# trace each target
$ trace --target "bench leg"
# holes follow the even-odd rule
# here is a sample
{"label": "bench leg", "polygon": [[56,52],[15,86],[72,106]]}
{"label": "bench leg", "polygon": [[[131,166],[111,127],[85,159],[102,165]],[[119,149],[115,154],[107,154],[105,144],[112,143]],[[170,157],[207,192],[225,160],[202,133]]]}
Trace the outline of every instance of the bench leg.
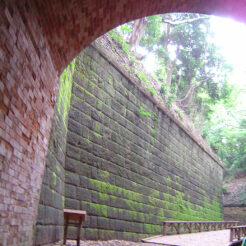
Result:
{"label": "bench leg", "polygon": [[69,219],[68,215],[65,219],[64,235],[64,237],[63,244],[66,245],[67,231]]}
{"label": "bench leg", "polygon": [[80,246],[80,233],[82,225],[82,218],[80,218],[78,229],[77,234],[77,246]]}
{"label": "bench leg", "polygon": [[167,233],[167,226],[166,222],[163,222],[163,235],[165,236]]}

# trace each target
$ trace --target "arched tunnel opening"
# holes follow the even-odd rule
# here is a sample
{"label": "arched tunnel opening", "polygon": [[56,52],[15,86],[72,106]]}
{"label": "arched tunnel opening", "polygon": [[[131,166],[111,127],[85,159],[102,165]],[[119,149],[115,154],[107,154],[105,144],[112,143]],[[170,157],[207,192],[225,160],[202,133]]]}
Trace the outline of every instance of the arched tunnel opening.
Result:
{"label": "arched tunnel opening", "polygon": [[[165,2],[159,1],[150,5],[149,1],[134,2],[125,1],[120,3],[110,2],[74,2],[70,4],[66,2],[32,1],[26,1],[22,4],[16,1],[10,2],[2,0],[1,5],[1,147],[1,213],[1,223],[2,235],[0,242],[4,245],[31,245],[34,240],[33,232],[36,222],[39,200],[45,199],[49,206],[55,206],[50,210],[43,210],[49,225],[46,235],[56,241],[62,238],[63,209],[63,200],[62,189],[64,189],[65,173],[56,175],[65,168],[58,163],[64,163],[65,154],[64,141],[65,135],[55,136],[52,142],[52,150],[48,149],[52,119],[54,114],[54,122],[58,122],[54,134],[69,131],[64,124],[64,118],[58,118],[54,112],[55,100],[59,105],[55,110],[62,110],[66,111],[68,101],[56,99],[59,81],[59,75],[68,63],[85,47],[99,36],[118,24],[144,16],[159,13],[182,11],[227,14],[242,19],[244,11],[243,3],[239,2],[237,7],[230,1],[215,4],[207,1],[194,4],[188,1],[178,2]],[[88,185],[94,185],[95,199],[105,199],[95,192],[105,194],[96,189],[112,190],[112,197],[115,187],[99,183],[98,178],[92,178],[94,183],[83,180]],[[49,183],[51,190],[46,192],[47,196],[39,198],[43,176],[51,178],[43,181]],[[80,139],[77,143],[85,146],[96,139],[100,139],[100,125],[98,129],[93,129],[93,140],[88,139],[86,144]],[[119,118],[126,113],[117,100],[112,107]],[[137,195],[133,189],[125,189],[117,190],[124,195],[138,200]],[[170,120],[164,119],[169,124],[170,134],[175,134],[175,130],[183,138],[187,137],[186,133],[179,132]],[[140,113],[146,112],[142,107],[142,111],[137,109],[138,117],[144,117],[137,123],[154,120]],[[132,133],[138,133],[140,139],[147,140],[146,132],[151,131],[147,128],[139,132],[132,129]],[[88,171],[92,177],[97,177],[101,176],[107,179],[106,168],[103,173]],[[93,105],[94,100],[91,92],[87,89],[83,92]],[[125,205],[131,208],[138,205],[138,201],[130,200]],[[153,199],[147,201],[154,204],[160,202],[153,189]],[[155,226],[149,225],[145,227],[146,234],[155,231]],[[175,179],[176,175],[170,175],[170,183],[179,189]],[[55,164],[50,170],[44,168],[48,159]],[[152,102],[144,96],[143,101],[150,107],[154,107]],[[70,180],[70,185],[81,181],[71,175]],[[112,141],[117,143],[119,136],[111,132]],[[99,223],[104,224],[110,229],[113,225],[102,219]],[[100,114],[94,110],[92,118],[100,120]],[[199,156],[199,150],[195,146],[193,154]],[[120,94],[127,93],[115,84]],[[93,152],[100,155],[102,150],[94,148]],[[64,82],[59,88],[66,88],[70,86]],[[103,206],[99,210],[103,214],[107,213]],[[131,88],[126,79],[120,79]],[[118,132],[120,123],[116,126],[112,124]],[[120,168],[114,172],[125,173]],[[133,154],[135,146],[129,146]],[[108,81],[108,89],[112,94],[109,84],[113,82]],[[74,69],[72,65],[66,76]],[[90,52],[97,56],[92,47]],[[127,175],[124,182],[131,180]],[[99,207],[93,207],[95,213]],[[121,162],[120,157],[118,158],[115,162]],[[70,186],[72,195],[74,189]],[[87,116],[85,122],[90,120]],[[97,165],[103,165],[99,163],[93,162]],[[105,71],[101,71],[102,77]],[[133,117],[129,111],[129,117]],[[134,212],[130,216],[135,217]],[[138,218],[139,222],[144,218]],[[133,89],[137,90],[135,84]],[[129,137],[130,133],[124,135]],[[114,157],[108,155],[109,159]],[[194,140],[189,140],[190,144]],[[71,164],[73,169],[75,164]],[[81,89],[78,85],[77,90]]]}

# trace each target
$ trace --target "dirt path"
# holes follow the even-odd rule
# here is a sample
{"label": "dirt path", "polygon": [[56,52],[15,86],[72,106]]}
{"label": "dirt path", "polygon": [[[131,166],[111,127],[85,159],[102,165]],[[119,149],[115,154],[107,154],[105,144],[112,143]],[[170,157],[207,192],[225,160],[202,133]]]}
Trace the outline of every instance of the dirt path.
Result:
{"label": "dirt path", "polygon": [[[147,243],[139,243],[127,241],[119,240],[110,240],[108,241],[81,241],[81,246],[156,246],[159,244]],[[68,241],[67,244],[67,246],[77,246],[76,241]],[[161,245],[163,246],[163,244]]]}
{"label": "dirt path", "polygon": [[188,246],[227,246],[230,244],[229,239],[230,234],[230,230],[222,230],[218,231],[204,232],[197,233],[185,234],[181,235],[163,236],[155,237],[147,239],[144,241],[151,243],[160,243],[169,245]]}
{"label": "dirt path", "polygon": [[[186,234],[181,235],[163,236],[158,236],[146,239],[145,238],[145,243],[140,243],[119,240],[101,241],[81,241],[81,246],[155,246],[160,245],[189,246],[227,246],[230,244],[229,240],[230,230],[221,230],[219,231],[205,232]],[[68,241],[66,246],[76,246],[76,241]]]}

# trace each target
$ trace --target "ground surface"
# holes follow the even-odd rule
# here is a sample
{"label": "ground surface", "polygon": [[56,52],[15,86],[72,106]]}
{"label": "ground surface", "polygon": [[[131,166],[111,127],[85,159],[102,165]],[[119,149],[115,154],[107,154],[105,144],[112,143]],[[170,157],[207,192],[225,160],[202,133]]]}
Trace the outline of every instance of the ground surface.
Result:
{"label": "ground surface", "polygon": [[[227,246],[230,244],[229,240],[230,230],[222,230],[220,231],[204,232],[179,235],[167,236],[158,236],[146,239],[147,243],[139,243],[124,241],[117,240],[103,241],[81,241],[81,246],[151,246],[164,245],[187,246]],[[68,241],[67,246],[76,246],[76,241]]]}
{"label": "ground surface", "polygon": [[156,243],[164,243],[168,245],[190,246],[227,246],[230,244],[229,239],[230,234],[230,230],[221,230],[217,231],[205,232],[186,234],[180,235],[165,236],[155,237],[146,241]]}
{"label": "ground surface", "polygon": [[[127,241],[117,240],[111,240],[109,241],[81,241],[81,246],[156,246],[159,244],[147,243],[139,243]],[[68,241],[67,244],[67,246],[76,246],[76,241]]]}

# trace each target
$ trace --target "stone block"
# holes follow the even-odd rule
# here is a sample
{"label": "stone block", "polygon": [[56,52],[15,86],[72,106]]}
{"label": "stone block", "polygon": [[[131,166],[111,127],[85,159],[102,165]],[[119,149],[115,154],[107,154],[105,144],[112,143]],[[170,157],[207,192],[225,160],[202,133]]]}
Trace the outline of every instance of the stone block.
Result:
{"label": "stone block", "polygon": [[86,201],[91,202],[92,200],[92,191],[90,190],[78,187],[77,188],[76,199],[80,201]]}
{"label": "stone block", "polygon": [[75,209],[79,210],[80,208],[80,202],[77,200],[71,199],[69,198],[65,198],[65,208],[71,209]]}
{"label": "stone block", "polygon": [[55,208],[46,206],[45,208],[45,212],[44,223],[47,225],[55,225],[57,214],[57,210]]}
{"label": "stone block", "polygon": [[66,171],[65,174],[65,181],[68,185],[69,184],[73,185],[78,186],[80,182],[80,179],[78,174]]}
{"label": "stone block", "polygon": [[40,225],[46,224],[44,222],[45,215],[45,212],[46,206],[45,206],[41,204],[40,203],[38,207],[38,212],[37,221],[36,223]]}
{"label": "stone block", "polygon": [[67,144],[67,149],[66,154],[67,152],[66,156],[76,160],[80,160],[81,149],[78,148],[70,144]]}
{"label": "stone block", "polygon": [[116,233],[115,231],[109,230],[98,230],[99,234],[98,236],[103,240],[111,240],[117,238]]}
{"label": "stone block", "polygon": [[65,196],[69,198],[75,199],[77,198],[76,195],[76,189],[77,189],[75,185],[71,185],[67,183],[65,186]]}
{"label": "stone block", "polygon": [[86,228],[85,231],[85,239],[88,240],[98,240],[99,238],[99,236],[98,229],[90,228]]}
{"label": "stone block", "polygon": [[110,220],[110,219],[102,217],[98,217],[97,224],[97,228],[100,229],[104,229],[108,230],[112,229],[111,230],[115,228],[113,227],[111,227]]}
{"label": "stone block", "polygon": [[48,244],[50,242],[55,242],[56,236],[56,230],[55,226],[49,226],[37,225],[36,228],[36,232],[35,245],[41,245]]}

